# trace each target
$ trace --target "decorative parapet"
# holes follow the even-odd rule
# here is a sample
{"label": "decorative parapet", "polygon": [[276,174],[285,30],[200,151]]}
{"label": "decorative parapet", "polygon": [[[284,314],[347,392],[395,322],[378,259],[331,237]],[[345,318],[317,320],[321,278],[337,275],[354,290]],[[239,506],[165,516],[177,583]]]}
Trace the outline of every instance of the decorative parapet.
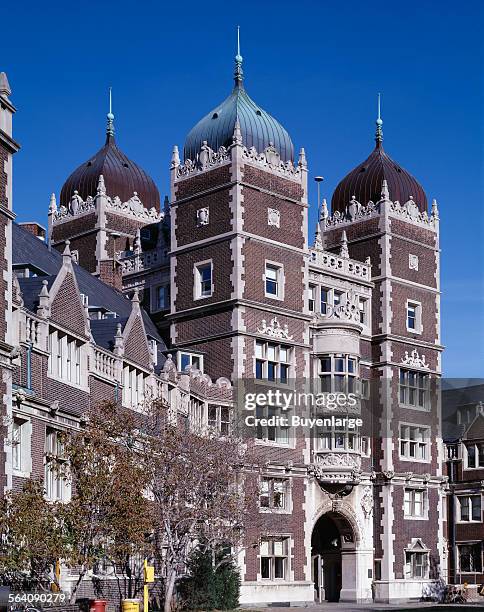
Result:
{"label": "decorative parapet", "polygon": [[402,218],[406,221],[429,229],[436,230],[438,226],[439,214],[437,203],[435,199],[433,200],[430,214],[426,211],[420,211],[412,196],[403,204],[396,200],[392,202],[389,198],[388,185],[383,180],[382,191],[382,199],[376,203],[369,201],[365,206],[358,202],[353,195],[347,206],[344,213],[337,211],[331,216],[328,215],[326,208],[321,220],[324,229],[332,228],[351,223],[360,220],[379,215],[383,204],[389,205],[389,211],[392,216],[396,216]]}
{"label": "decorative parapet", "polygon": [[[147,210],[144,206],[135,191],[132,196],[127,202],[122,202],[118,196],[112,198],[103,193],[97,194],[104,198],[106,209],[121,213],[149,223],[154,223],[159,221],[164,217],[163,213],[158,213],[154,206]],[[61,205],[58,209],[51,206],[49,210],[54,224],[71,220],[76,217],[97,210],[97,197],[90,196],[84,201],[76,190],[72,197],[68,207]]]}
{"label": "decorative parapet", "polygon": [[325,314],[318,314],[315,316],[319,319],[344,321],[361,325],[360,319],[359,298],[357,294],[350,290],[351,291],[346,292],[344,300],[340,303],[336,305],[329,304],[327,305]]}
{"label": "decorative parapet", "polygon": [[216,152],[208,146],[207,141],[204,141],[201,148],[200,152],[195,160],[186,159],[183,164],[179,163],[179,160],[172,160],[172,169],[175,169],[177,179],[182,178],[211,169],[216,166],[221,165],[231,160],[230,148],[228,149],[225,147],[221,146],[217,152]]}
{"label": "decorative parapet", "polygon": [[276,148],[271,143],[265,148],[263,152],[259,153],[255,147],[248,148],[243,146],[242,154],[242,158],[250,163],[280,175],[285,178],[299,181],[304,166],[301,161],[295,166],[289,159],[286,163],[281,159],[280,155]]}
{"label": "decorative parapet", "polygon": [[122,275],[126,275],[135,272],[151,269],[164,263],[168,263],[168,259],[159,249],[155,249],[144,252],[122,255],[119,260],[121,268]]}
{"label": "decorative parapet", "polygon": [[358,279],[371,280],[371,263],[365,263],[326,251],[318,249],[309,249],[309,263],[317,266],[323,270],[334,272]]}
{"label": "decorative parapet", "polygon": [[[277,174],[283,177],[300,182],[302,170],[307,167],[303,150],[296,166],[290,161],[284,162],[276,148],[271,143],[262,152],[258,152],[255,147],[242,147],[242,159],[252,164]],[[204,141],[200,151],[195,160],[187,159],[181,164],[177,153],[172,157],[171,169],[175,171],[176,179],[182,179],[195,174],[203,172],[224,164],[231,160],[231,153],[234,146],[240,145],[240,142],[236,142],[228,148],[222,146],[216,152],[208,146],[207,141]]]}

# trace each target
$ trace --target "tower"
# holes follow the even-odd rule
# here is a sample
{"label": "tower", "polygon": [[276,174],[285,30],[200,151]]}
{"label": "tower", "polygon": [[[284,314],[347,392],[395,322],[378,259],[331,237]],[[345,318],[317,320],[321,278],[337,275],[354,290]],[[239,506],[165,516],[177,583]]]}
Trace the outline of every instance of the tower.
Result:
{"label": "tower", "polygon": [[369,257],[372,265],[373,297],[371,336],[361,340],[361,349],[373,386],[373,408],[379,416],[374,433],[373,468],[376,474],[374,482],[374,500],[375,594],[378,601],[398,600],[420,590],[407,579],[431,580],[440,577],[444,555],[442,502],[443,492],[439,390],[441,367],[440,313],[439,216],[436,200],[428,212],[425,192],[417,181],[383,150],[383,122],[379,112],[377,121],[376,144],[370,156],[347,175],[336,188],[332,200],[332,215],[321,221],[325,244],[331,251],[340,244],[343,232],[347,237],[350,256],[362,261]]}
{"label": "tower", "polygon": [[118,289],[122,287],[121,273],[118,263],[119,253],[132,250],[137,233],[141,228],[161,221],[159,191],[149,175],[121,151],[116,142],[110,90],[110,104],[107,116],[106,138],[104,146],[92,157],[76,169],[67,179],[61,189],[59,207],[53,194],[50,201],[48,219],[48,239],[51,246],[63,251],[66,239],[70,240],[71,249],[81,265]]}

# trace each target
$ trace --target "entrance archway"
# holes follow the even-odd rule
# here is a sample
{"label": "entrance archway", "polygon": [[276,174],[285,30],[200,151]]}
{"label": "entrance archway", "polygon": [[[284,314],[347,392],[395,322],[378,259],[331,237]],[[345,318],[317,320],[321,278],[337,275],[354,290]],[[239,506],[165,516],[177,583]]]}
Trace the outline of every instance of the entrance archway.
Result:
{"label": "entrance archway", "polygon": [[348,520],[342,515],[336,512],[328,512],[320,517],[314,527],[311,540],[312,572],[316,601],[339,602],[342,589],[355,589],[356,575],[352,572],[348,573],[347,561],[348,553],[353,554],[356,548],[354,532]]}

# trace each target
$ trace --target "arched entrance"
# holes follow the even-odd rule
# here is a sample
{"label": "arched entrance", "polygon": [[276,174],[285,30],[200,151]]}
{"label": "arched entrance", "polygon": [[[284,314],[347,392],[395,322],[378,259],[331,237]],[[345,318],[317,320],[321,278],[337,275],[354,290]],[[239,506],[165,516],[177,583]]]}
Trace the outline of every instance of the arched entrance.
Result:
{"label": "arched entrance", "polygon": [[342,589],[350,587],[352,589],[356,588],[354,584],[348,584],[352,579],[356,580],[356,576],[351,571],[351,576],[345,571],[347,564],[345,560],[348,554],[354,553],[356,545],[353,529],[347,519],[342,515],[336,512],[327,512],[320,517],[314,527],[311,540],[312,574],[315,592],[315,601],[320,601],[339,602]]}

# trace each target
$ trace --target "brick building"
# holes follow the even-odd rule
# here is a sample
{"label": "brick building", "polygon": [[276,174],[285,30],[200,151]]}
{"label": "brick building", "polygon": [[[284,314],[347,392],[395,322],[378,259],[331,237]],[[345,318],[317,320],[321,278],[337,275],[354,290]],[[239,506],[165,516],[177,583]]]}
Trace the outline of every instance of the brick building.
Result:
{"label": "brick building", "polygon": [[[172,151],[170,197],[161,210],[159,193],[152,180],[120,151],[114,139],[114,116],[109,112],[105,146],[68,178],[60,193],[59,207],[53,194],[49,208],[47,245],[31,234],[38,230],[12,225],[11,198],[1,202],[5,228],[4,309],[13,329],[2,332],[4,408],[11,417],[10,436],[22,442],[5,446],[5,487],[15,487],[29,474],[45,475],[47,491],[68,495],[61,484],[51,482],[47,458],[58,428],[79,427],[85,407],[108,397],[132,407],[148,392],[169,394],[189,419],[191,405],[203,406],[204,419],[224,429],[228,408],[238,415],[235,391],[249,384],[254,388],[308,389],[315,393],[354,392],[361,428],[323,426],[302,431],[284,424],[258,424],[250,439],[266,467],[260,483],[260,511],[240,558],[243,605],[324,601],[404,601],[434,594],[447,574],[445,477],[438,394],[441,365],[439,282],[439,215],[435,199],[429,209],[423,187],[384,152],[381,117],[377,119],[376,144],[368,158],[341,180],[333,195],[330,211],[324,199],[315,233],[308,228],[308,168],[304,148],[296,158],[289,132],[250,98],[244,86],[241,56],[237,54],[232,94],[189,131],[181,158],[177,147]],[[17,147],[3,127],[2,155],[7,157],[7,185],[11,185],[10,155]],[[14,112],[3,87],[2,113]],[[272,406],[260,406],[256,418],[271,417]]]}

